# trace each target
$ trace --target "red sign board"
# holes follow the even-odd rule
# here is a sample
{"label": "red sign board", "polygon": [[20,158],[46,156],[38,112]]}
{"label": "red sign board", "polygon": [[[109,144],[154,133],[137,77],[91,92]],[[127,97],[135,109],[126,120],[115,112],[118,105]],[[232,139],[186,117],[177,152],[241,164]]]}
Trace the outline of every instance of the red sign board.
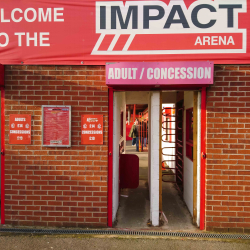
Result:
{"label": "red sign board", "polygon": [[24,115],[14,114],[10,114],[9,127],[9,144],[31,144],[31,115]]}
{"label": "red sign board", "polygon": [[88,145],[102,145],[103,143],[103,115],[82,115],[81,118],[81,144]]}
{"label": "red sign board", "polygon": [[0,42],[0,64],[64,64],[74,65],[103,64],[107,62],[128,61],[193,61],[208,60],[217,63],[226,63],[230,64],[241,63],[250,64],[250,0],[179,0],[146,1],[140,0],[125,1],[119,0],[108,1],[94,0],[35,0],[7,0],[1,2],[1,10],[0,21],[1,25]]}
{"label": "red sign board", "polygon": [[69,106],[43,106],[43,146],[64,147],[70,147],[71,145],[71,134],[70,130],[71,124],[71,107]]}

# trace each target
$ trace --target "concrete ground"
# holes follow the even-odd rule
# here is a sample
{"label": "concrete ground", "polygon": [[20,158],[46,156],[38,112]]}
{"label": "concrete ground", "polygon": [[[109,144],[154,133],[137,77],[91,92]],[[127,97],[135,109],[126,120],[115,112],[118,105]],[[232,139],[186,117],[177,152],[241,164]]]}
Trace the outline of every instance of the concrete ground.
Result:
{"label": "concrete ground", "polygon": [[189,250],[193,249],[198,250],[212,250],[216,249],[223,250],[250,250],[250,240],[235,240],[231,241],[227,240],[220,241],[216,240],[182,239],[181,238],[177,239],[154,237],[121,237],[99,236],[95,237],[89,236],[45,236],[35,236],[17,235],[15,236],[0,236],[0,250],[28,250],[32,249],[41,250],[75,250],[90,249],[97,250],[101,249],[104,250],[117,249],[122,250],[135,249],[150,250],[155,249],[159,250],[164,249],[173,250],[182,249]]}
{"label": "concrete ground", "polygon": [[[131,141],[127,141],[126,148],[126,154],[136,154],[139,158],[139,187],[136,189],[125,189],[121,190],[120,202],[120,206],[118,210],[116,228],[123,228],[144,229],[149,227],[148,223],[150,216],[150,206],[148,186],[148,152],[136,152],[135,146],[131,146]],[[168,223],[163,219],[161,227],[158,227],[158,229],[176,231],[199,231],[196,226],[192,225],[192,218],[182,198],[173,183],[162,182],[163,206],[163,211],[167,218]]]}

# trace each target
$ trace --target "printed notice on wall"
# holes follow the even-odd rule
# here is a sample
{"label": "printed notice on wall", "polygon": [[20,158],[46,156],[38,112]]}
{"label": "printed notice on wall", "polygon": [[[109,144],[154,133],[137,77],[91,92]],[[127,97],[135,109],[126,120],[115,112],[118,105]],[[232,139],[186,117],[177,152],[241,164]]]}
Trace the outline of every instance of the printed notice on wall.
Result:
{"label": "printed notice on wall", "polygon": [[103,115],[82,115],[81,118],[81,144],[88,145],[102,145],[103,143]]}
{"label": "printed notice on wall", "polygon": [[23,114],[25,115],[14,114],[10,114],[9,127],[9,144],[31,144],[31,115]]}
{"label": "printed notice on wall", "polygon": [[70,147],[71,145],[71,107],[69,106],[43,106],[43,146],[58,147]]}

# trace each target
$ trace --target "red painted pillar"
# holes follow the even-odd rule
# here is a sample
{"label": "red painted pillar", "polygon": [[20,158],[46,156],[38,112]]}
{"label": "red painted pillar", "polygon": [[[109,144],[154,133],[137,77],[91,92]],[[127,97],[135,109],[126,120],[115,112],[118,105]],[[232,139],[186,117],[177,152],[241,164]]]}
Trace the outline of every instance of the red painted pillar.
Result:
{"label": "red painted pillar", "polygon": [[5,183],[5,154],[4,156],[5,150],[5,92],[3,88],[1,88],[1,224],[5,224]]}
{"label": "red painted pillar", "polygon": [[108,93],[109,98],[108,105],[108,227],[112,227],[112,194],[113,190],[112,185],[113,181],[113,89],[111,88],[109,88]]}
{"label": "red painted pillar", "polygon": [[205,229],[205,186],[206,162],[206,87],[203,87],[201,93],[201,177],[200,198],[200,229],[203,230]]}

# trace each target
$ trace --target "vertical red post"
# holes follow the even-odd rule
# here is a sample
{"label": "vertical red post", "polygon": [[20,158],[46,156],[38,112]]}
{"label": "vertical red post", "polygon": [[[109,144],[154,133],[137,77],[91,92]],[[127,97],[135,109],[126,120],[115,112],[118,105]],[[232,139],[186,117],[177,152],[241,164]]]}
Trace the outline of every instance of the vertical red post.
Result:
{"label": "vertical red post", "polygon": [[136,104],[134,104],[133,115],[133,124],[135,121],[136,113],[135,115],[136,111]]}
{"label": "vertical red post", "polygon": [[113,190],[112,185],[113,181],[113,89],[111,88],[109,88],[108,93],[109,98],[108,105],[108,226],[111,227],[112,227],[112,196]]}
{"label": "vertical red post", "polygon": [[5,209],[4,211],[5,203],[5,162],[5,154],[4,156],[5,150],[5,92],[3,88],[1,88],[1,224],[5,224]]}
{"label": "vertical red post", "polygon": [[203,230],[204,230],[205,226],[205,186],[206,162],[206,87],[203,87],[201,93],[201,177],[200,198],[200,229]]}

